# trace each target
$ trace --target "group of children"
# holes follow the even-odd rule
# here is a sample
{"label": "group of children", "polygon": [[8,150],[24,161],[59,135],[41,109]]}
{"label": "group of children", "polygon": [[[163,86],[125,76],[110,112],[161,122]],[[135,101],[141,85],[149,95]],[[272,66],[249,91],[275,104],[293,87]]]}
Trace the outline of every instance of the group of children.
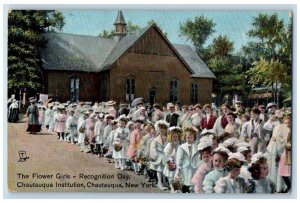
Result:
{"label": "group of children", "polygon": [[151,113],[142,105],[123,111],[114,109],[115,102],[110,101],[106,103],[106,107],[98,105],[91,106],[91,103],[63,104],[55,102],[39,107],[39,122],[50,132],[56,132],[59,140],[79,145],[81,152],[96,154],[101,158],[106,157],[110,163],[114,163],[116,168],[122,170],[133,170],[135,175],[143,175],[151,182],[155,182],[157,187],[163,190],[168,190],[172,193],[180,192],[187,193],[273,193],[278,192],[283,193],[291,190],[291,114],[282,116],[279,111],[271,111],[267,119],[259,108],[253,108],[247,113],[241,113],[241,107],[236,109],[236,113],[227,105],[223,105],[219,114],[214,114],[210,105],[201,106],[197,104],[193,110],[185,108],[176,108],[172,105],[169,114],[156,107]]}

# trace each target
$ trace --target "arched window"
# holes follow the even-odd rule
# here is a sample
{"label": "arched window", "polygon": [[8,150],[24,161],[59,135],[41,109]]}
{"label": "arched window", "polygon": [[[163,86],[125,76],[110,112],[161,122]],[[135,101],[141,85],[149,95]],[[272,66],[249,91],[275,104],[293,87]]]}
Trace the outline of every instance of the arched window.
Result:
{"label": "arched window", "polygon": [[179,100],[179,83],[178,79],[172,79],[170,82],[170,102],[175,102]]}

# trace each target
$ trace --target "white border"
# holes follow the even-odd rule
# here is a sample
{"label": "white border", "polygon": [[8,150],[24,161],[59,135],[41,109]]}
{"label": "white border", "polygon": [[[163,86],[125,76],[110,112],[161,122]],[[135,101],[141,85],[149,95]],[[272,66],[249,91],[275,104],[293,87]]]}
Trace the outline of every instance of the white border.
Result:
{"label": "white border", "polygon": [[[293,64],[294,64],[293,73],[293,109],[294,115],[300,115],[297,108],[296,104],[298,92],[296,90],[298,86],[296,65],[298,41],[296,39],[297,28],[299,27],[299,22],[297,14],[298,2],[295,0],[280,1],[262,0],[243,1],[229,0],[225,2],[222,0],[215,0],[202,2],[189,0],[182,1],[174,0],[172,2],[163,0],[143,1],[126,1],[126,4],[117,4],[124,1],[111,0],[107,0],[108,4],[104,2],[94,0],[78,1],[72,1],[52,0],[51,2],[38,0],[25,1],[19,0],[5,0],[2,4],[0,11],[1,16],[0,21],[3,29],[0,29],[1,39],[1,43],[4,50],[0,56],[3,66],[2,76],[0,82],[0,87],[3,93],[1,100],[0,112],[2,112],[2,118],[0,115],[0,129],[3,129],[3,139],[0,139],[3,147],[4,156],[0,156],[4,167],[0,169],[4,176],[0,176],[3,184],[0,183],[0,188],[4,193],[4,198],[29,199],[53,199],[90,198],[135,198],[144,198],[148,199],[155,198],[179,198],[175,202],[185,199],[191,199],[195,198],[200,199],[206,198],[213,199],[217,198],[219,199],[232,198],[233,195],[210,195],[182,194],[174,196],[173,194],[145,193],[95,193],[7,193],[7,180],[6,176],[7,170],[7,162],[6,158],[7,152],[7,140],[5,135],[7,135],[6,112],[7,85],[7,78],[6,57],[7,51],[6,47],[7,25],[7,12],[9,8],[22,9],[71,9],[145,9],[176,9],[180,10],[197,9],[238,10],[272,10],[276,9],[281,10],[292,9],[294,18],[294,39],[293,43],[294,47]],[[274,194],[272,195],[263,195],[264,198],[269,198],[276,202],[288,198],[287,195]],[[248,198],[242,200],[243,202],[254,201],[253,199],[261,198],[257,195],[241,195],[243,196],[234,195],[234,198]],[[297,118],[294,117],[293,124],[293,132],[295,138],[296,136]],[[295,188],[292,195],[300,194],[299,187]],[[231,199],[230,202],[241,201],[236,199]],[[294,184],[296,180],[295,172],[293,175]],[[298,169],[298,161],[293,168],[294,171],[296,165]],[[296,160],[296,157],[293,157],[293,164]],[[296,152],[296,146],[292,149]],[[297,146],[300,141],[297,139]],[[199,3],[203,3],[200,5],[195,5]],[[296,201],[294,199],[287,201]],[[90,202],[95,200],[86,200]],[[102,5],[96,4],[101,2]],[[172,5],[167,3],[178,4]],[[30,200],[33,202],[38,200]],[[295,4],[293,5],[286,5],[288,4]],[[211,200],[204,200],[209,202]]]}

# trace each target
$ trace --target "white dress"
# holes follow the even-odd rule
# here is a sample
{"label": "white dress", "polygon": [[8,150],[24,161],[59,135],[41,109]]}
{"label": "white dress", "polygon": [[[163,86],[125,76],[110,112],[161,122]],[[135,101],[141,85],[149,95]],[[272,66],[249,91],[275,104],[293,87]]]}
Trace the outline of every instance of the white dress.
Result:
{"label": "white dress", "polygon": [[[178,146],[180,144],[176,143],[175,145],[171,143],[168,143],[164,149],[164,153],[166,157],[167,161],[171,161],[175,163],[176,163],[176,159]],[[166,177],[170,178],[174,178],[176,170],[172,171],[169,170],[168,165],[167,163],[164,168],[163,173]]]}
{"label": "white dress", "polygon": [[78,130],[78,144],[83,144],[86,136],[86,120],[80,120],[82,121],[78,122],[78,129],[83,128],[84,130],[84,132],[83,133]]}
{"label": "white dress", "polygon": [[238,177],[234,180],[230,178],[230,175],[228,175],[224,177],[220,177],[218,181],[216,183],[214,189],[215,193],[245,193],[246,191],[246,185],[244,179],[240,177]]}
{"label": "white dress", "polygon": [[114,148],[112,157],[116,159],[124,159],[126,158],[125,154],[126,148],[125,150],[124,142],[127,138],[128,137],[130,132],[129,131],[127,128],[123,128],[119,127],[115,130],[113,140],[113,145],[117,143],[121,144],[123,146],[121,150],[117,152]]}

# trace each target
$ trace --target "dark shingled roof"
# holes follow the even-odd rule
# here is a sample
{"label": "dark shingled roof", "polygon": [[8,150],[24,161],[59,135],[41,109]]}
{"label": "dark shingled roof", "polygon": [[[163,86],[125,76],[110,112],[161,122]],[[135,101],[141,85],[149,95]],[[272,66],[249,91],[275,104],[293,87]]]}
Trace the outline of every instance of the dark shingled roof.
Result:
{"label": "dark shingled roof", "polygon": [[[48,41],[46,48],[41,50],[41,55],[43,63],[43,68],[46,70],[65,70],[74,71],[95,72],[99,72],[107,70],[139,39],[155,24],[151,24],[137,32],[126,36],[119,41],[112,39],[102,38],[94,36],[89,36],[69,34],[59,33],[48,33],[44,35]],[[210,70],[197,54],[196,52],[186,45],[173,44],[173,46],[190,68],[193,73],[192,77],[215,78],[214,74]]]}
{"label": "dark shingled roof", "polygon": [[95,72],[99,72],[99,68],[110,54],[118,42],[114,40],[92,36],[77,35],[58,33],[50,33],[45,36],[48,41],[46,48],[41,50],[41,55],[44,69],[49,70],[61,70],[78,71]]}
{"label": "dark shingled roof", "polygon": [[215,76],[207,66],[198,55],[190,46],[186,45],[177,44],[173,44],[173,45],[178,52],[183,58],[194,73],[192,76],[192,77],[211,78],[216,78]]}

